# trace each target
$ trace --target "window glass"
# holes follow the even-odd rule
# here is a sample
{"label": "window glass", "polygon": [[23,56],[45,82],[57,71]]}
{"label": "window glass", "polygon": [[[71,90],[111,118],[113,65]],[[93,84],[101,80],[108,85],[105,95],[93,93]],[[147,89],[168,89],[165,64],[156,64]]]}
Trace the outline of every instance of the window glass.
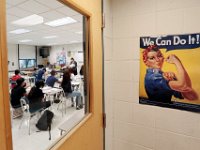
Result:
{"label": "window glass", "polygon": [[6,0],[6,6],[7,28],[8,66],[9,70],[8,74],[10,81],[9,85],[10,97],[10,106],[12,126],[13,150],[43,150],[48,148],[57,141],[67,134],[76,124],[80,122],[89,110],[88,93],[88,88],[87,84],[88,76],[88,51],[86,48],[86,39],[85,35],[86,30],[85,17],[81,14],[73,10],[67,6],[57,1],[53,1],[41,0]]}

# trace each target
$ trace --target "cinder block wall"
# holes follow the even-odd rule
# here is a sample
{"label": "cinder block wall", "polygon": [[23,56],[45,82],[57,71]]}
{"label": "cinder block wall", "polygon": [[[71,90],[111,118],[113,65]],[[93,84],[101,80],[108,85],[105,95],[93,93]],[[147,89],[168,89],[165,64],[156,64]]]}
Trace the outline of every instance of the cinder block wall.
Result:
{"label": "cinder block wall", "polygon": [[106,142],[106,150],[200,150],[200,114],[184,111],[158,107],[144,105],[140,105],[138,101],[139,93],[139,37],[144,36],[170,34],[200,33],[200,1],[198,0],[104,0],[104,11],[106,15],[106,27],[104,31],[104,40],[105,46],[104,55],[105,99],[105,107],[107,115]]}

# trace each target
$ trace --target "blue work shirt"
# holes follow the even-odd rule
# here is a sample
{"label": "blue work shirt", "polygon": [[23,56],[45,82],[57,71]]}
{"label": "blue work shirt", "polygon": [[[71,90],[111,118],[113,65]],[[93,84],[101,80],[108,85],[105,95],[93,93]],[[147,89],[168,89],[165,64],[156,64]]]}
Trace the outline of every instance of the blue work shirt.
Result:
{"label": "blue work shirt", "polygon": [[37,78],[36,77],[37,81],[42,80],[44,79],[42,77],[45,72],[43,69],[41,69],[38,71]]}
{"label": "blue work shirt", "polygon": [[59,80],[53,76],[49,76],[46,81],[46,84],[49,86],[54,87],[55,82],[57,82]]}
{"label": "blue work shirt", "polygon": [[163,72],[159,69],[154,69],[148,68],[146,73],[145,80],[145,89],[148,96],[149,100],[156,101],[160,102],[171,103],[171,99],[173,95],[174,96],[178,98],[183,99],[183,97],[181,93],[177,91],[173,90],[169,87],[168,82],[163,76]]}

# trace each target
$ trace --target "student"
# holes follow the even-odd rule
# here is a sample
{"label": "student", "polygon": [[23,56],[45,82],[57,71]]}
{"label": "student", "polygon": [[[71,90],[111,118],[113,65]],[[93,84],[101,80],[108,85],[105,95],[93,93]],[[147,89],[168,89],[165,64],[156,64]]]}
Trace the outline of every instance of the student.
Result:
{"label": "student", "polygon": [[69,66],[72,70],[74,75],[77,75],[77,62],[73,59],[75,58],[71,58],[70,65]]}
{"label": "student", "polygon": [[21,78],[22,77],[18,74],[20,74],[20,70],[16,69],[15,71],[15,75],[11,77],[10,81],[11,79],[11,89],[13,89],[17,84],[16,83],[17,79]]}
{"label": "student", "polygon": [[41,81],[37,81],[35,86],[31,88],[31,89],[28,95],[29,104],[29,108],[30,112],[33,112],[39,109],[45,108],[44,109],[49,107],[51,105],[50,101],[44,101],[44,94],[41,89],[42,88],[44,87],[44,81],[40,80]]}
{"label": "student", "polygon": [[54,76],[56,75],[56,71],[54,70],[51,71],[51,76],[48,77],[46,81],[46,85],[53,87],[54,87],[55,82],[60,83],[62,83]]}
{"label": "student", "polygon": [[26,88],[25,90],[26,83],[24,82],[24,78],[20,78],[16,80],[17,85],[12,89],[11,94],[11,105],[13,108],[13,118],[15,118],[21,116],[22,116],[23,112],[22,111],[20,100],[23,96],[26,96]]}
{"label": "student", "polygon": [[40,66],[40,68],[39,68],[36,80],[36,82],[42,80],[44,81],[43,77],[44,73],[45,75],[46,69]]}
{"label": "student", "polygon": [[199,97],[198,96],[194,90],[193,90],[190,78],[184,67],[178,57],[174,55],[173,54],[168,56],[165,61],[168,63],[175,65],[178,74],[176,75],[175,73],[171,72],[163,72],[162,69],[164,59],[163,55],[156,45],[150,45],[148,48],[143,51],[143,60],[146,66],[148,67],[146,71],[145,80],[145,89],[148,96],[149,100],[168,103],[171,103],[171,99],[173,95],[174,96],[180,99],[187,98],[185,99],[191,100],[195,100]]}
{"label": "student", "polygon": [[[62,80],[61,86],[66,94],[66,96],[70,98],[71,96],[71,98],[76,97],[76,109],[78,110],[84,107],[82,105],[81,93],[78,91],[74,91],[72,90],[71,81],[71,77],[70,79],[71,73],[69,69],[66,69],[63,75],[63,82]],[[72,102],[72,108],[74,104]]]}

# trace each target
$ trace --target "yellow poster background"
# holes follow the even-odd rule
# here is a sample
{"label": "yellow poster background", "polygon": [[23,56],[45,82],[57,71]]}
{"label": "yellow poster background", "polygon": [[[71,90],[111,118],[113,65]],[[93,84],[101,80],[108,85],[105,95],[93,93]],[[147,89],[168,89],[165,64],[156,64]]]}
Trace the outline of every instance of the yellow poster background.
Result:
{"label": "yellow poster background", "polygon": [[[195,90],[198,95],[198,100],[192,100],[180,99],[173,97],[172,96],[172,101],[174,101],[192,104],[196,104],[200,105],[200,48],[195,48],[197,49],[186,49],[166,51],[166,49],[160,49],[165,59],[166,58],[171,54],[174,54],[179,58],[187,72],[191,80],[193,89]],[[144,84],[144,80],[147,68],[143,61],[142,54],[142,53],[144,49],[140,49],[140,77],[139,92],[139,96],[148,98],[145,89]],[[175,66],[175,65],[164,62],[163,64],[162,71],[165,72],[174,72],[176,75],[177,73]]]}

